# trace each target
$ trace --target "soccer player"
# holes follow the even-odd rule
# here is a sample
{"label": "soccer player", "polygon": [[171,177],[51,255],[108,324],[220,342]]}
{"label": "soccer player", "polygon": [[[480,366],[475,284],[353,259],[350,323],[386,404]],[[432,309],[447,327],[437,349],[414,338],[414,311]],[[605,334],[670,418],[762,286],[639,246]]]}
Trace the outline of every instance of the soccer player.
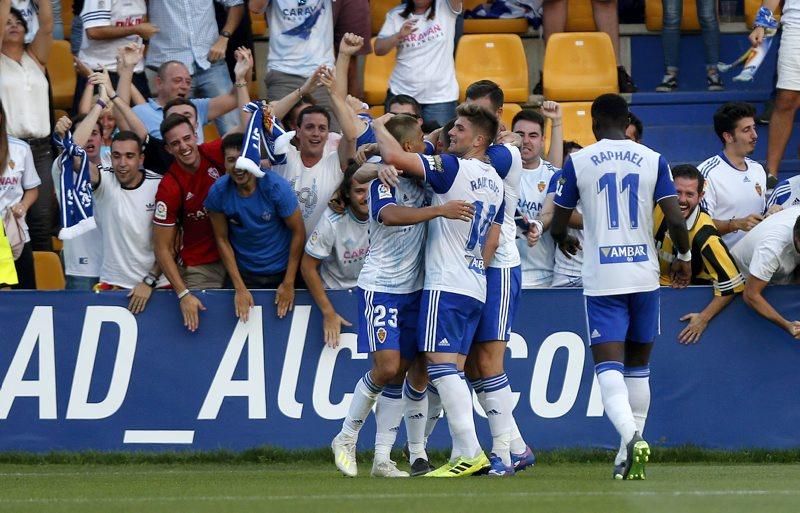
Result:
{"label": "soccer player", "polygon": [[[426,230],[425,222],[439,216],[464,222],[470,221],[475,207],[461,200],[453,200],[443,205],[425,207],[425,189],[419,180],[399,176],[394,187],[373,179],[369,187],[369,252],[358,279],[360,320],[358,342],[359,352],[370,352],[373,358],[372,369],[357,383],[349,410],[341,431],[332,442],[336,465],[347,476],[356,476],[355,444],[360,428],[377,400],[375,458],[372,469],[372,476],[389,477],[404,477],[409,474],[399,470],[388,457],[396,436],[396,428],[405,413],[412,476],[423,475],[431,470],[424,446],[425,417],[427,412],[426,378],[423,366],[421,381],[411,374],[403,387],[404,376],[417,356],[417,327],[423,279],[423,252]],[[416,119],[407,115],[398,115],[386,121],[386,128],[406,152],[422,153],[425,149],[421,129]],[[378,165],[368,164],[361,169],[372,168],[371,179]]]}
{"label": "soccer player", "polygon": [[712,218],[727,246],[732,249],[745,233],[762,221],[766,206],[766,173],[761,164],[747,157],[754,151],[758,136],[756,130],[754,107],[746,103],[729,102],[720,107],[714,115],[714,129],[724,146],[723,151],[700,164],[698,168],[706,179],[706,189],[702,204],[703,208]]}
{"label": "soccer player", "polygon": [[800,175],[796,175],[780,181],[775,187],[767,202],[767,209],[771,212],[776,211],[775,207],[787,208],[800,205]]}
{"label": "soccer player", "polygon": [[[693,258],[691,263],[692,271],[691,283],[695,285],[713,285],[713,298],[700,313],[687,313],[680,320],[690,322],[678,335],[679,342],[687,344],[697,342],[711,320],[729,304],[744,290],[744,280],[727,247],[722,240],[709,215],[700,209],[699,204],[703,197],[704,179],[701,173],[692,165],[684,164],[671,169],[680,208],[686,222]],[[661,285],[671,285],[670,267],[675,258],[677,251],[668,233],[668,225],[660,206],[656,206],[654,214],[654,232],[659,258]]]}
{"label": "soccer player", "polygon": [[[474,337],[486,297],[485,262],[493,260],[493,250],[484,251],[487,234],[492,224],[502,224],[505,207],[503,203],[504,186],[494,167],[486,163],[487,151],[498,131],[498,121],[492,113],[476,105],[460,105],[457,110],[457,119],[450,133],[450,154],[426,156],[405,152],[386,130],[384,124],[386,117],[378,118],[373,124],[383,160],[408,175],[423,178],[433,189],[433,206],[443,205],[452,199],[462,199],[474,205],[475,213],[471,223],[441,218],[430,221],[425,254],[425,279],[418,326],[418,349],[426,354],[429,378],[437,389],[448,418],[453,440],[451,459],[448,463],[426,475],[433,477],[458,477],[472,474],[490,465],[478,442],[472,412],[471,394],[466,384],[459,376],[457,365],[459,354],[467,354]],[[508,160],[502,165],[495,161],[495,167],[510,167]]]}
{"label": "soccer player", "polygon": [[800,320],[791,321],[784,318],[763,296],[763,291],[768,284],[786,284],[790,283],[800,262],[800,207],[791,207],[770,216],[748,233],[731,251],[746,280],[743,298],[746,303],[761,316],[779,326],[796,339],[800,339]]}
{"label": "soccer player", "polygon": [[660,154],[625,138],[629,112],[625,100],[617,94],[605,94],[595,99],[591,107],[593,131],[598,142],[572,154],[565,164],[556,192],[551,234],[563,251],[575,252],[579,241],[566,232],[570,214],[580,198],[584,207],[585,245],[582,271],[585,295],[588,333],[605,412],[619,434],[626,450],[617,455],[613,476],[617,479],[643,479],[650,449],[642,436],[650,401],[649,374],[649,357],[659,324],[659,268],[652,230],[654,202],[660,205],[666,217],[671,237],[679,251],[673,266],[673,287],[684,287],[689,283],[691,254],[688,236],[666,160]]}
{"label": "soccer player", "polygon": [[272,172],[259,178],[247,171],[235,168],[243,142],[243,133],[235,132],[225,136],[222,141],[226,175],[217,180],[211,187],[204,203],[210,219],[217,248],[228,275],[226,286],[235,288],[234,304],[236,316],[246,323],[254,301],[249,289],[275,288],[281,292],[293,290],[305,240],[305,232],[296,197],[287,181]]}

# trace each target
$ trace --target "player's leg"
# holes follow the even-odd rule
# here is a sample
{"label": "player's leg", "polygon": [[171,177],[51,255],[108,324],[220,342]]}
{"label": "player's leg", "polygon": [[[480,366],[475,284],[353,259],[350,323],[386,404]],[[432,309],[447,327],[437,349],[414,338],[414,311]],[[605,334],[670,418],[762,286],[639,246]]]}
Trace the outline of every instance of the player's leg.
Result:
{"label": "player's leg", "polygon": [[[417,356],[406,374],[403,392],[405,403],[404,419],[406,428],[409,454],[409,461],[412,477],[422,475],[432,470],[426,450],[426,429],[428,425],[429,395],[427,391],[428,380],[425,357]],[[439,408],[441,412],[441,402]]]}
{"label": "player's leg", "polygon": [[438,391],[444,409],[447,413],[454,447],[460,447],[463,452],[459,457],[427,475],[433,477],[457,477],[471,474],[488,464],[477,439],[472,411],[472,398],[465,381],[458,374],[458,356],[460,352],[467,352],[478,322],[482,303],[470,297],[439,291],[426,291],[422,297],[419,320],[419,350],[425,353],[429,378]]}
{"label": "player's leg", "polygon": [[[652,344],[627,341],[625,347],[625,367],[624,371],[625,381],[629,396],[629,401],[638,432],[643,436],[650,403],[650,386],[649,379],[650,375],[649,360]],[[621,439],[620,446],[615,462],[615,479],[617,473],[621,476],[625,473],[619,470],[624,470],[623,466],[627,459],[627,442]]]}

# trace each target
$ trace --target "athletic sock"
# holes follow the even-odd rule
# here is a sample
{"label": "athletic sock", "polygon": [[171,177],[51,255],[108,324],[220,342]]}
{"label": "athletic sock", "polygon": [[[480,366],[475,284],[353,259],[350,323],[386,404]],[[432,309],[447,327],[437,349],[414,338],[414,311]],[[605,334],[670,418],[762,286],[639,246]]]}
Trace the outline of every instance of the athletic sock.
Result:
{"label": "athletic sock", "polygon": [[427,369],[431,381],[438,389],[444,410],[447,412],[448,422],[454,439],[453,446],[461,448],[461,456],[468,458],[475,458],[481,451],[475,430],[474,421],[472,413],[472,404],[471,395],[465,381],[459,377],[455,364],[430,364]]}
{"label": "athletic sock", "polygon": [[416,459],[421,458],[428,460],[427,454],[425,448],[425,434],[427,422],[428,404],[428,395],[425,390],[419,391],[413,388],[408,381],[405,381],[403,386],[404,408],[404,417],[407,435],[409,454],[409,463],[413,463]]}
{"label": "athletic sock", "polygon": [[441,400],[436,386],[429,382],[427,388],[428,406],[426,423],[424,436],[426,448],[428,439],[435,427],[438,421],[443,416],[443,410]]}
{"label": "athletic sock", "polygon": [[512,431],[513,415],[513,398],[506,373],[483,379],[484,403],[481,404],[486,413],[493,441],[491,452],[500,457],[505,466],[511,466],[510,449],[510,443]]}
{"label": "athletic sock", "polygon": [[525,452],[527,448],[527,444],[523,438],[521,433],[515,420],[512,415],[512,429],[511,434],[510,449],[511,453],[516,454],[521,454]]}
{"label": "athletic sock", "polygon": [[383,389],[382,393],[377,399],[375,415],[376,421],[375,456],[375,461],[389,461],[391,450],[396,439],[400,423],[403,417],[404,403],[402,396],[402,385],[387,384]]}
{"label": "athletic sock", "polygon": [[372,380],[369,371],[357,382],[347,414],[344,420],[342,427],[341,434],[354,440],[358,439],[358,434],[383,387],[376,385]]}
{"label": "athletic sock", "polygon": [[636,425],[629,401],[628,392],[623,375],[623,363],[614,361],[607,361],[594,365],[600,387],[603,405],[607,416],[612,423],[622,439],[627,444],[631,439],[636,431]]}
{"label": "athletic sock", "polygon": [[[643,437],[647,417],[650,405],[650,382],[649,384],[650,371],[649,366],[642,366],[640,367],[625,367],[624,372],[624,380],[628,391],[629,401],[636,425],[636,429]],[[621,446],[614,464],[622,463],[627,457],[627,446],[626,442],[621,440]]]}

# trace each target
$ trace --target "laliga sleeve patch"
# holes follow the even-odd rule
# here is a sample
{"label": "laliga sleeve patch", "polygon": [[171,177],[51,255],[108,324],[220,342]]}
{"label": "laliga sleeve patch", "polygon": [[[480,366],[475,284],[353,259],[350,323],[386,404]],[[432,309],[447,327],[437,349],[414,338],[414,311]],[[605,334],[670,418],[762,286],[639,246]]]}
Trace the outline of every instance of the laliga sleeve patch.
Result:
{"label": "laliga sleeve patch", "polygon": [[309,241],[309,242],[313,244],[316,243],[319,237],[318,235],[318,231],[316,229],[311,235]]}
{"label": "laliga sleeve patch", "polygon": [[444,172],[444,167],[442,161],[441,156],[437,155],[430,156],[427,155],[423,156],[426,160],[430,169],[437,172]]}
{"label": "laliga sleeve patch", "polygon": [[392,196],[391,191],[389,187],[381,183],[378,187],[378,198],[381,199],[390,199]]}
{"label": "laliga sleeve patch", "polygon": [[163,221],[167,219],[167,208],[166,204],[162,201],[158,201],[156,205],[154,215],[155,219]]}

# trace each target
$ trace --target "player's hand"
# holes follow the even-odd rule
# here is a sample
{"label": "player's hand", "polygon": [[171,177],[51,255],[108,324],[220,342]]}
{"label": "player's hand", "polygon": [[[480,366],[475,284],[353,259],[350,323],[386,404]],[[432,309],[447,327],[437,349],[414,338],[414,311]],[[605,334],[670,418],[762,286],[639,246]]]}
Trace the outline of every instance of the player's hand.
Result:
{"label": "player's hand", "polygon": [[800,339],[800,321],[791,321],[787,327],[787,330],[792,337],[796,339]]}
{"label": "player's hand", "polygon": [[190,293],[180,299],[180,307],[183,317],[185,326],[192,332],[196,331],[199,326],[199,311],[205,311],[206,309],[200,300],[191,293]]}
{"label": "player's hand", "polygon": [[250,291],[246,288],[241,290],[236,289],[234,301],[235,314],[241,321],[246,323],[248,321],[250,309],[255,306],[253,297]]}
{"label": "player's hand", "polygon": [[749,39],[753,48],[757,47],[763,42],[765,34],[765,28],[760,26],[754,28],[750,34]]}
{"label": "player's hand", "polygon": [[334,349],[338,347],[340,340],[341,327],[345,326],[349,327],[353,325],[334,311],[323,316],[323,324],[324,340],[326,345]]}
{"label": "player's hand", "polygon": [[526,238],[527,239],[527,243],[529,247],[534,247],[538,242],[540,240],[541,234],[539,230],[539,225],[535,223],[530,223]]}
{"label": "player's hand", "polygon": [[59,137],[63,139],[63,138],[70,129],[72,125],[71,119],[67,116],[62,116],[56,123],[54,131]]}
{"label": "player's hand", "polygon": [[518,134],[514,132],[504,130],[499,132],[495,140],[496,144],[510,144],[519,148],[521,148],[522,144],[522,137]]}
{"label": "player's hand", "polygon": [[562,110],[560,104],[554,101],[548,101],[543,102],[541,107],[542,115],[546,118],[556,121],[562,119]]}
{"label": "player's hand", "polygon": [[128,293],[127,297],[130,298],[128,308],[134,315],[143,312],[150,297],[153,289],[149,286],[143,283],[139,283]]}
{"label": "player's hand", "polygon": [[582,248],[580,243],[577,238],[571,235],[567,235],[558,245],[563,254],[569,259],[578,252]]}
{"label": "player's hand", "polygon": [[277,306],[277,314],[280,319],[284,318],[289,311],[293,310],[293,304],[295,292],[293,283],[289,283],[285,281],[279,285],[276,291],[275,303]]}
{"label": "player's hand", "polygon": [[378,154],[378,147],[377,143],[369,143],[359,146],[356,152],[355,159],[357,164],[362,165],[371,157]]}
{"label": "player's hand", "polygon": [[708,325],[708,321],[699,313],[689,313],[684,315],[679,319],[682,321],[689,321],[688,325],[678,334],[678,339],[681,344],[692,344],[698,342],[702,334]]}
{"label": "player's hand", "polygon": [[378,179],[385,185],[389,187],[397,187],[399,183],[399,178],[402,174],[402,170],[397,170],[394,166],[388,165],[381,165],[378,170]]}
{"label": "player's hand", "polygon": [[759,214],[751,214],[745,218],[739,219],[734,219],[733,221],[738,230],[749,231],[759,224],[764,218],[764,217]]}
{"label": "player's hand", "polygon": [[350,56],[354,55],[363,47],[364,43],[364,38],[355,34],[347,32],[343,37],[340,43],[339,52]]}
{"label": "player's hand", "polygon": [[779,212],[783,210],[783,206],[775,204],[777,205],[772,205],[768,210],[766,214],[766,216],[768,216]]}
{"label": "player's hand", "polygon": [[135,26],[136,32],[143,40],[149,40],[153,36],[160,31],[159,27],[151,23],[147,22],[143,22]]}
{"label": "player's hand", "polygon": [[473,220],[475,209],[474,205],[464,200],[452,200],[438,207],[439,216],[454,220],[469,221]]}
{"label": "player's hand", "polygon": [[236,62],[234,68],[234,76],[237,82],[247,82],[253,66],[253,61],[252,52],[248,48],[241,46],[234,51],[234,55]]}
{"label": "player's hand", "polygon": [[684,288],[689,285],[691,278],[691,262],[680,260],[676,258],[671,265],[671,274],[670,272],[672,287],[673,288],[677,289]]}
{"label": "player's hand", "polygon": [[417,22],[417,19],[409,19],[403,23],[400,29],[397,34],[398,39],[402,39],[409,35],[417,30],[416,26]]}
{"label": "player's hand", "polygon": [[220,36],[216,41],[211,47],[207,55],[208,62],[215,62],[225,58],[227,47],[229,41],[227,37]]}

